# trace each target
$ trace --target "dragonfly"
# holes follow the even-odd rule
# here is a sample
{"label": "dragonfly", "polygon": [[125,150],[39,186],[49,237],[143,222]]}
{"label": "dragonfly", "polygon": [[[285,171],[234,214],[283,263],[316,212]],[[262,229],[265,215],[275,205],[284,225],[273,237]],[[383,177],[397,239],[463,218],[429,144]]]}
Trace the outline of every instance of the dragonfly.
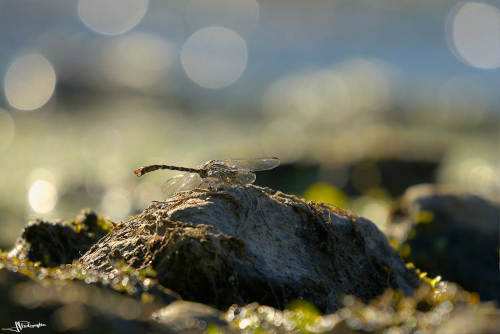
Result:
{"label": "dragonfly", "polygon": [[216,160],[211,160],[204,163],[197,168],[191,168],[158,164],[145,166],[137,169],[134,172],[138,177],[154,171],[163,169],[186,172],[166,181],[162,188],[163,192],[168,195],[172,195],[178,192],[192,190],[197,188],[212,189],[221,184],[232,185],[243,185],[252,184],[256,178],[255,172],[269,170],[276,167],[280,164],[280,160],[276,157],[270,157],[268,158],[240,159]]}

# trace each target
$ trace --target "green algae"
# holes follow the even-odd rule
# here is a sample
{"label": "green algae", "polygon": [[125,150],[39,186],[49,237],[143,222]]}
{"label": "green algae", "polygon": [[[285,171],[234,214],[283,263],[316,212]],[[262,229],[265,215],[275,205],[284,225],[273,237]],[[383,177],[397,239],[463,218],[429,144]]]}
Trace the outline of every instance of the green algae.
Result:
{"label": "green algae", "polygon": [[115,228],[116,224],[98,215],[93,211],[85,209],[74,220],[66,221],[49,222],[39,219],[32,221],[28,223],[10,254],[20,259],[28,259],[35,262],[40,262],[47,267],[56,267],[62,264],[67,264],[78,258],[92,246],[96,242]]}
{"label": "green algae", "polygon": [[225,318],[230,324],[232,328],[252,333],[274,333],[279,332],[312,333],[336,332],[349,333],[359,332],[382,333],[438,333],[441,326],[449,326],[454,320],[456,315],[468,311],[477,316],[470,319],[477,322],[475,327],[482,327],[493,328],[500,323],[500,312],[490,304],[480,304],[477,294],[465,291],[455,284],[446,282],[442,282],[434,288],[424,281],[412,296],[405,297],[401,291],[389,289],[380,296],[366,303],[352,296],[344,296],[343,301],[344,307],[334,313],[322,316],[313,305],[303,300],[298,300],[290,304],[286,310],[278,310],[271,307],[254,303],[241,307],[234,305],[226,311]]}

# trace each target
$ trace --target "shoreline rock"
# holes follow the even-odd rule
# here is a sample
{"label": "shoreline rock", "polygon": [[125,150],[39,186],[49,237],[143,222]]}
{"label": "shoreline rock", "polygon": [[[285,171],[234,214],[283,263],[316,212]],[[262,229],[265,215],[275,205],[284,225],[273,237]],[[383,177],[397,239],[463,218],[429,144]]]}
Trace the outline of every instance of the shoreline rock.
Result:
{"label": "shoreline rock", "polygon": [[73,260],[77,259],[81,256],[96,242],[113,229],[113,223],[104,219],[91,210],[86,209],[81,211],[76,219],[69,221],[48,222],[40,219],[31,222],[26,226],[12,249],[9,253],[9,257],[22,260],[27,259],[33,262],[40,262],[46,267],[54,267],[65,264],[70,264]]}
{"label": "shoreline rock", "polygon": [[494,300],[500,304],[500,282],[498,249],[500,232],[500,204],[483,198],[479,196],[458,191],[446,187],[426,184],[410,187],[399,201],[394,205],[390,230],[394,233],[393,237],[402,248],[406,248],[406,259],[414,263],[416,267],[427,272],[432,276],[441,275],[445,280],[458,283],[467,290],[478,292],[482,300]]}
{"label": "shoreline rock", "polygon": [[332,312],[341,307],[340,299],[344,294],[353,295],[367,301],[383,293],[386,288],[401,289],[405,295],[410,295],[419,282],[415,273],[407,268],[383,235],[372,222],[339,209],[301,199],[265,188],[250,185],[243,187],[224,186],[216,191],[195,191],[180,193],[166,201],[154,203],[133,219],[123,224],[120,229],[105,236],[90,248],[78,261],[89,269],[104,271],[110,270],[112,262],[121,259],[137,269],[150,266],[156,271],[159,283],[177,292],[185,299],[214,305],[223,310],[234,303],[243,304],[257,302],[282,309],[292,300],[303,299],[311,302],[324,312]]}

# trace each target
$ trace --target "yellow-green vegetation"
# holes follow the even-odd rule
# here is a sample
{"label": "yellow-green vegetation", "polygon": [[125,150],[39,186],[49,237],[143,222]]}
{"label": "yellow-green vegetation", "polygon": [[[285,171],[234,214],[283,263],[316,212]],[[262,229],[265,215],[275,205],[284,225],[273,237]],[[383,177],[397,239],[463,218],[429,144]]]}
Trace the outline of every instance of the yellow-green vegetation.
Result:
{"label": "yellow-green vegetation", "polygon": [[434,220],[434,216],[433,212],[429,211],[420,211],[413,217],[413,221],[418,224],[419,223],[426,224],[430,223]]}
{"label": "yellow-green vegetation", "polygon": [[[78,280],[88,284],[100,284],[111,288],[116,291],[123,292],[132,295],[146,292],[158,283],[154,278],[156,274],[154,270],[149,267],[140,270],[133,268],[122,262],[115,262],[112,270],[106,273],[94,270],[89,270],[85,268],[80,264],[76,262],[72,264],[63,265],[58,267],[43,267],[40,261],[34,262],[25,259],[21,260],[16,257],[9,257],[7,252],[0,253],[0,270],[4,269],[24,275],[38,282],[49,281],[57,282]],[[147,295],[144,300],[152,300]]]}
{"label": "yellow-green vegetation", "polygon": [[401,257],[406,258],[410,255],[411,249],[409,245],[405,243],[401,243],[397,240],[395,238],[388,236],[389,243],[398,253]]}
{"label": "yellow-green vegetation", "polygon": [[[405,232],[402,236],[398,236],[397,238],[393,236],[388,236],[391,245],[398,253],[401,257],[406,258],[410,257],[411,249],[408,240],[415,238],[416,234],[415,226]],[[415,224],[429,224],[433,222],[435,218],[433,212],[429,211],[420,211],[411,216],[411,221]]]}
{"label": "yellow-green vegetation", "polygon": [[308,188],[304,194],[304,198],[307,200],[311,200],[325,203],[334,205],[340,207],[345,207],[347,203],[348,199],[346,195],[340,190],[326,183],[320,182],[312,185]]}
{"label": "yellow-green vegetation", "polygon": [[119,225],[105,219],[98,215],[92,210],[87,209],[82,211],[75,220],[65,221],[50,222],[39,219],[30,222],[24,229],[14,248],[11,252],[11,256],[21,259],[28,259],[32,261],[40,261],[45,267],[56,267],[62,264],[67,264],[76,259],[84,253],[98,240],[110,232],[114,229],[119,228]]}
{"label": "yellow-green vegetation", "polygon": [[[95,214],[92,210],[88,209],[83,209],[80,213],[76,219],[71,221],[62,222],[61,224],[69,226],[74,229],[75,232],[79,233],[84,232],[88,232],[92,235],[94,235],[94,230],[98,230],[100,232],[110,232],[114,226],[113,222],[106,219],[99,215]],[[89,220],[89,217],[93,215],[96,216],[95,220]]]}
{"label": "yellow-green vegetation", "polygon": [[429,332],[439,332],[440,326],[448,326],[454,311],[460,312],[467,310],[486,316],[498,314],[496,310],[489,305],[478,303],[477,295],[463,290],[455,284],[444,282],[433,288],[428,284],[422,284],[412,296],[404,296],[402,292],[389,289],[383,294],[370,302],[365,303],[354,297],[346,295],[343,299],[344,307],[332,314],[322,316],[311,303],[301,300],[293,302],[283,311],[255,303],[250,304],[244,307],[233,306],[225,313],[225,317],[232,327],[254,333],[272,333],[278,331],[284,331],[308,333],[321,333],[338,329],[343,333],[364,332],[387,333],[387,331],[398,333],[407,333],[420,331]]}
{"label": "yellow-green vegetation", "polygon": [[303,197],[308,200],[335,206],[337,208],[344,208],[372,220],[384,233],[388,227],[386,226],[391,203],[390,197],[387,191],[379,187],[375,187],[364,189],[361,196],[353,198],[348,197],[343,191],[325,182],[319,182],[311,185],[305,192]]}
{"label": "yellow-green vegetation", "polygon": [[309,332],[314,329],[309,325],[316,323],[321,316],[320,311],[312,304],[308,302],[303,300],[298,299],[291,302],[286,308],[287,309],[293,311],[293,315],[291,321],[295,323],[298,329],[299,329],[303,332]]}
{"label": "yellow-green vegetation", "polygon": [[443,279],[439,275],[434,278],[427,277],[427,272],[423,272],[419,269],[414,267],[416,266],[411,262],[410,262],[405,265],[409,269],[414,269],[414,270],[422,281],[428,284],[434,289],[436,288],[438,283]]}
{"label": "yellow-green vegetation", "polygon": [[[414,263],[409,262],[405,265],[409,269],[413,269],[422,281],[428,284],[433,288],[436,288],[436,284],[440,282],[443,278],[439,275],[433,278],[427,277],[428,273],[427,272],[423,272],[419,269],[415,267]],[[407,258],[410,254],[411,250],[409,245],[404,243],[400,244],[394,239],[389,239],[389,242],[394,249],[398,252],[398,254],[404,258]]]}
{"label": "yellow-green vegetation", "polygon": [[204,333],[209,334],[221,334],[225,333],[224,330],[221,329],[214,324],[209,324],[207,327],[206,332]]}

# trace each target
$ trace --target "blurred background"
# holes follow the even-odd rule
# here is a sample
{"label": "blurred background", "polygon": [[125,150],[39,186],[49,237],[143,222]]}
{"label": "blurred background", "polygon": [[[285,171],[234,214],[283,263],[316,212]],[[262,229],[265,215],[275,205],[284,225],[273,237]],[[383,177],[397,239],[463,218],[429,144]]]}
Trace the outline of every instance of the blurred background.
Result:
{"label": "blurred background", "polygon": [[123,220],[145,208],[151,200],[162,200],[161,184],[176,172],[161,171],[137,179],[132,170],[149,163],[165,163],[191,167],[211,159],[277,156],[283,161],[279,168],[258,174],[257,184],[351,209],[383,226],[392,203],[408,186],[422,182],[443,183],[497,200],[500,188],[498,120],[500,116],[500,9],[498,1],[473,1],[319,0],[314,1],[254,0],[86,0],[70,1],[0,0],[0,211],[0,246],[9,248],[27,221],[38,217],[71,219],[86,206],[113,220]]}

